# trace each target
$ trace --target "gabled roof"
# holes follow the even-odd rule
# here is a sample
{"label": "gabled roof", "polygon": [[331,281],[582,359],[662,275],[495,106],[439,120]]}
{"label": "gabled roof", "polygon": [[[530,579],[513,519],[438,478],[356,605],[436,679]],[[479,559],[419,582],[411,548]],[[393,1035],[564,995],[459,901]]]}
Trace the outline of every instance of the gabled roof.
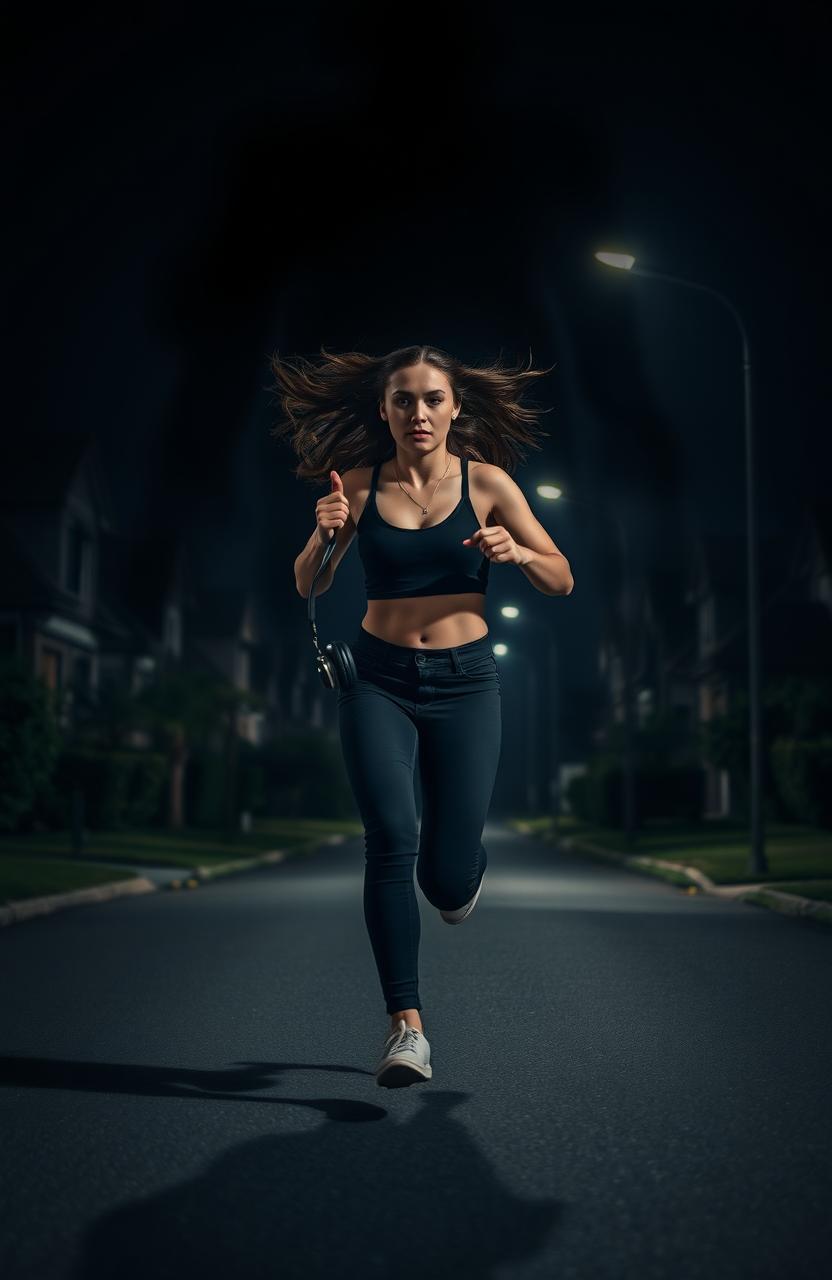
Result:
{"label": "gabled roof", "polygon": [[30,557],[23,543],[10,528],[0,522],[0,604],[5,608],[38,608],[49,609],[62,603],[72,607],[74,598],[56,583],[49,580]]}

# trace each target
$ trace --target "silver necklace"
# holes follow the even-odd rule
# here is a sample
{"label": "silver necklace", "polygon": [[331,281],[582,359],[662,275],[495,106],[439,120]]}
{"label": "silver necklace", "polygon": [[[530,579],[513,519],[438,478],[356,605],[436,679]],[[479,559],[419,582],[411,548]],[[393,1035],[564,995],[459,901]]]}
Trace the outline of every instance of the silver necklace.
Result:
{"label": "silver necklace", "polygon": [[[404,489],[398,477],[397,460],[393,459],[396,471],[396,477],[397,483],[402,491],[415,503],[420,506],[423,515],[429,513],[429,507],[423,506]],[[445,472],[441,478],[437,481],[431,501],[435,495],[438,486],[448,473],[453,455],[449,455],[448,463]]]}

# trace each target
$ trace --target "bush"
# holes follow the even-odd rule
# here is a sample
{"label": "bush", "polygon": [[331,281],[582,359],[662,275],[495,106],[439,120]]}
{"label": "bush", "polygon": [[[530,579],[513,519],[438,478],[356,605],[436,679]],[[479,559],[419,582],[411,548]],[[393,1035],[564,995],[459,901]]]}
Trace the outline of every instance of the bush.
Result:
{"label": "bush", "polygon": [[42,793],[47,789],[60,748],[60,732],[54,717],[50,692],[42,682],[33,676],[27,665],[18,657],[4,656],[0,661],[0,830],[16,831],[32,813]]}
{"label": "bush", "polygon": [[589,788],[587,774],[576,774],[570,780],[564,793],[572,812],[575,816],[587,822],[591,821],[589,814]]}
{"label": "bush", "polygon": [[778,736],[771,748],[771,765],[778,792],[791,817],[800,822],[815,826],[832,827],[832,734],[808,740]]}
{"label": "bush", "polygon": [[225,806],[228,798],[226,771],[227,767],[236,767],[236,779],[233,791],[233,805],[235,816],[232,826],[236,830],[240,813],[247,810],[253,814],[263,814],[266,810],[266,763],[262,747],[258,747],[242,738],[236,745],[236,765],[229,766],[224,751],[208,749],[191,750],[186,777],[185,803],[188,825],[216,830],[223,826],[226,816]]}
{"label": "bush", "polygon": [[163,755],[142,751],[106,751],[70,745],[61,750],[49,788],[42,805],[42,815],[53,827],[68,828],[72,823],[72,792],[79,789],[84,798],[84,826],[96,830],[113,830],[135,825],[143,825],[158,820],[167,776],[167,762]]}
{"label": "bush", "polygon": [[268,813],[275,816],[356,817],[356,807],[344,766],[342,749],[336,735],[322,730],[288,729],[262,748]]}
{"label": "bush", "polygon": [[222,751],[207,749],[191,750],[188,760],[185,782],[185,811],[187,824],[195,827],[218,829],[222,826],[225,791],[225,761]]}
{"label": "bush", "polygon": [[[637,826],[652,818],[677,818],[686,822],[695,822],[700,819],[704,805],[704,771],[687,765],[664,769],[653,768],[637,770],[635,778],[635,814]],[[617,758],[604,754],[589,759],[587,773],[572,779],[566,792],[576,816],[590,824],[618,828],[624,825],[624,773]]]}
{"label": "bush", "polygon": [[245,740],[241,740],[239,747],[237,797],[237,805],[240,812],[247,811],[253,814],[264,814],[266,809],[266,768],[262,747],[257,747]]}

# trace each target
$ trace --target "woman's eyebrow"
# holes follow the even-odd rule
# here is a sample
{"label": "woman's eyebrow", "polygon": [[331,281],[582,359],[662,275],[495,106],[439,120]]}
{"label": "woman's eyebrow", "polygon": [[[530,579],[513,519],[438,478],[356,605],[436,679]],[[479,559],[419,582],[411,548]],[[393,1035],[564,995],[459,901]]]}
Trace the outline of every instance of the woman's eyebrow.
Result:
{"label": "woman's eyebrow", "polygon": [[[445,393],[443,389],[435,389],[424,393],[427,395],[439,394],[444,395]],[[398,388],[394,390],[393,394],[412,394],[406,389],[402,388]]]}

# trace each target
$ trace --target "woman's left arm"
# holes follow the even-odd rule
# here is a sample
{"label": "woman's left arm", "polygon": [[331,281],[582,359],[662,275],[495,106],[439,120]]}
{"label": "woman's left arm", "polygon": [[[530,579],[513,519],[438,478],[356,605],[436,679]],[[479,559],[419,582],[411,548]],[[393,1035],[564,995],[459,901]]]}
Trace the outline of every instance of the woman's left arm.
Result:
{"label": "woman's left arm", "polygon": [[535,588],[546,595],[569,595],[575,585],[568,561],[533,514],[521,489],[505,471],[496,465],[481,463],[477,470],[478,478],[484,480],[491,502],[491,516],[497,523],[478,530],[463,542],[479,547],[483,555],[496,562],[517,564]]}

